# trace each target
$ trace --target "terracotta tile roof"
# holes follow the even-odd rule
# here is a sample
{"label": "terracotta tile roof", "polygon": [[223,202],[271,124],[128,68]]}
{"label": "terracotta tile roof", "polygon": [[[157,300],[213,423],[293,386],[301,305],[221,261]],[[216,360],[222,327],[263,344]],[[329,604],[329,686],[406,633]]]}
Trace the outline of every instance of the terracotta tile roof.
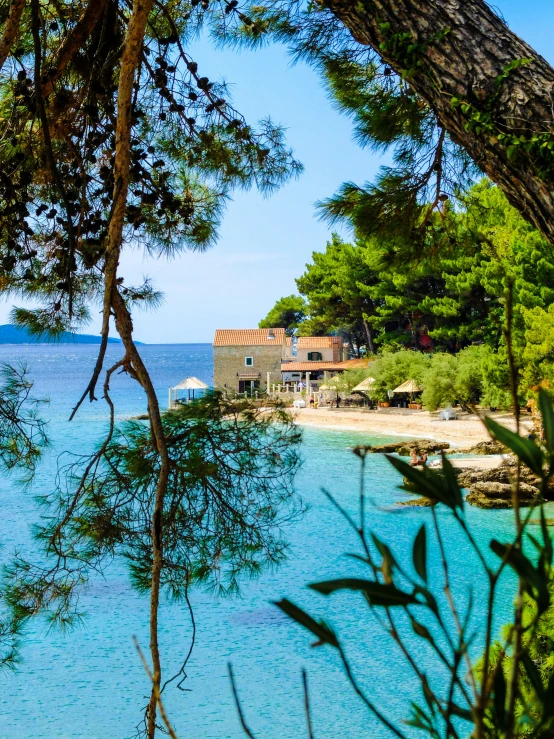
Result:
{"label": "terracotta tile roof", "polygon": [[366,368],[368,365],[368,359],[355,359],[342,362],[321,361],[299,362],[286,362],[281,365],[281,372],[299,372],[329,370],[332,371],[342,371],[350,369]]}
{"label": "terracotta tile roof", "polygon": [[338,336],[329,336],[311,337],[305,336],[307,337],[299,337],[297,341],[297,349],[307,349],[330,348],[337,346],[342,346],[342,339]]}
{"label": "terracotta tile roof", "polygon": [[[213,346],[264,346],[271,345],[282,346],[285,339],[285,330],[281,328],[273,329],[217,329],[214,337]],[[273,338],[269,338],[272,334]]]}
{"label": "terracotta tile roof", "polygon": [[320,361],[312,361],[308,362],[286,362],[281,365],[281,372],[287,372],[294,371],[299,372],[312,370],[317,371],[324,369],[334,369],[337,365],[337,363]]}
{"label": "terracotta tile roof", "polygon": [[288,346],[292,346],[292,337],[290,336],[286,336],[286,340],[285,338],[286,344]]}

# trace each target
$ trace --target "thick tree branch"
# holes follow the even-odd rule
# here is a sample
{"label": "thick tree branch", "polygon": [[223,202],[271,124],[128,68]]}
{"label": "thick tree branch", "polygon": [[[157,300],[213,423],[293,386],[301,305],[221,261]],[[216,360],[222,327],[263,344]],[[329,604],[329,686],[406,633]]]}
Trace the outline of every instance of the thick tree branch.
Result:
{"label": "thick tree branch", "polygon": [[[358,42],[372,47],[387,64],[400,74],[408,72],[409,84],[435,111],[441,124],[455,141],[465,149],[480,168],[503,189],[512,204],[554,244],[554,174],[547,151],[542,154],[539,147],[518,146],[515,157],[499,134],[523,135],[528,140],[534,135],[545,136],[554,142],[553,101],[554,69],[524,41],[514,34],[483,0],[369,0],[361,4],[350,0],[332,0],[326,5],[349,29]],[[398,53],[398,40],[403,33],[409,33],[417,47],[409,52],[414,60],[413,69],[406,71],[406,53]],[[491,112],[491,128],[471,125],[471,111]],[[533,60],[505,73],[507,66],[525,59]],[[452,106],[453,97],[472,106],[470,112],[461,105]]]}
{"label": "thick tree branch", "polygon": [[11,49],[12,45],[17,37],[19,31],[21,18],[25,4],[25,0],[13,0],[10,6],[9,12],[0,41],[0,68],[2,67],[8,56]]}
{"label": "thick tree branch", "polygon": [[56,82],[60,79],[66,68],[77,52],[81,49],[101,18],[106,4],[106,0],[90,0],[81,17],[65,41],[60,50],[53,67],[49,71],[48,76],[43,85],[42,92],[44,98],[48,97],[52,91]]}

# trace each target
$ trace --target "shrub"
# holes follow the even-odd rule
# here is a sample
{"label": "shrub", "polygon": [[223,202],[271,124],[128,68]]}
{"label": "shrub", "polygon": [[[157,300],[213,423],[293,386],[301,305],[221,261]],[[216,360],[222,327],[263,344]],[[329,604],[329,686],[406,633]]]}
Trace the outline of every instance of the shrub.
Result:
{"label": "shrub", "polygon": [[422,382],[424,390],[422,396],[422,401],[427,410],[435,410],[441,406],[454,403],[456,399],[456,391],[455,387],[458,363],[456,357],[450,354],[438,353],[433,355],[428,367],[423,375]]}
{"label": "shrub", "polygon": [[419,352],[406,350],[395,352],[385,351],[372,365],[371,375],[375,377],[374,392],[375,397],[381,400],[386,400],[388,391],[393,389],[408,380],[412,379],[421,384],[424,375],[430,364],[430,357]]}
{"label": "shrub", "polygon": [[483,391],[484,382],[483,377],[483,370],[482,366],[485,355],[491,352],[489,348],[483,345],[477,346],[470,346],[461,351],[457,356],[457,369],[455,383],[455,392],[456,396],[459,401],[468,403],[477,402],[480,398]]}
{"label": "shrub", "polygon": [[342,392],[349,393],[355,387],[369,376],[374,376],[373,363],[370,368],[365,368],[345,371],[340,377],[336,377],[331,380],[327,384]]}

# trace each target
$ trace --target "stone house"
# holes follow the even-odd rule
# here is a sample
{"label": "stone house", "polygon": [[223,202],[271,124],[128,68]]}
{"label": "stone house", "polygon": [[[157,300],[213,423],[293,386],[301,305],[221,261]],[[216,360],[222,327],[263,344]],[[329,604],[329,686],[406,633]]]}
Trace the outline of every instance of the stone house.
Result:
{"label": "stone house", "polygon": [[221,389],[227,389],[237,392],[254,392],[258,390],[266,390],[269,372],[269,383],[277,383],[281,381],[281,364],[289,352],[284,328],[274,329],[217,329],[213,340],[214,360],[214,387]]}
{"label": "stone house", "polygon": [[338,336],[322,336],[318,337],[299,337],[297,341],[296,350],[296,361],[304,363],[313,361],[316,362],[333,362],[335,363],[343,361],[343,349],[342,338]]}

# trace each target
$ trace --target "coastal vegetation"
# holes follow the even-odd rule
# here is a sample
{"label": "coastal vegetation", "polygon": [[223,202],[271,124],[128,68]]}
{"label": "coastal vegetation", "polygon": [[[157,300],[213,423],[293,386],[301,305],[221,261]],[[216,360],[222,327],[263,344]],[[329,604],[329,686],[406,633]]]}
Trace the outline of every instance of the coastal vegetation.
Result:
{"label": "coastal vegetation", "polygon": [[467,190],[464,209],[445,207],[432,232],[443,244],[425,250],[416,260],[404,260],[396,240],[376,235],[347,243],[335,235],[323,252],[315,252],[303,275],[297,279],[303,314],[297,313],[285,327],[299,335],[342,334],[359,355],[381,353],[367,373],[379,380],[374,389],[379,397],[408,378],[419,379],[425,389],[424,402],[432,410],[447,402],[481,400],[486,406],[505,407],[511,403],[505,330],[509,310],[520,396],[524,400],[540,382],[554,382],[552,315],[554,310],[554,257],[550,243],[514,209],[498,188],[485,180]]}
{"label": "coastal vegetation", "polygon": [[[163,730],[176,737],[161,696],[168,681],[158,640],[162,594],[187,600],[189,584],[206,583],[221,591],[236,591],[240,577],[282,560],[286,549],[280,528],[303,507],[293,489],[300,435],[279,406],[265,410],[215,394],[174,413],[164,413],[133,332],[133,312],[139,307],[156,307],[162,295],[150,281],[128,285],[121,267],[124,251],[139,246],[156,259],[213,245],[227,199],[236,188],[256,187],[267,194],[302,171],[279,127],[267,119],[254,126],[235,109],[226,84],[209,78],[188,49],[201,32],[218,44],[254,46],[278,39],[321,72],[336,105],[352,118],[360,144],[392,153],[393,165],[364,187],[348,182],[319,207],[324,217],[352,225],[352,244],[335,236],[297,281],[300,295],[283,298],[264,322],[277,321],[291,333],[343,332],[359,354],[382,352],[375,363],[377,391],[406,371],[425,382],[428,407],[463,398],[514,406],[516,433],[487,420],[490,434],[516,456],[513,484],[514,535],[490,542],[495,562],[476,545],[466,518],[462,491],[445,457],[441,471],[418,470],[391,456],[390,464],[432,503],[430,525],[423,524],[414,540],[411,564],[402,563],[378,534],[367,530],[365,488],[361,487],[358,522],[335,503],[359,538],[365,578],[343,577],[311,586],[323,596],[341,590],[360,592],[418,678],[424,702],[415,704],[409,724],[437,737],[548,736],[552,729],[551,677],[536,665],[550,602],[552,546],[544,511],[543,490],[554,473],[554,418],[550,394],[538,389],[544,436],[539,442],[519,436],[519,402],[530,390],[554,381],[553,135],[550,131],[553,69],[509,29],[485,1],[418,0],[324,3],[152,0],[75,0],[63,4],[39,0],[11,0],[0,7],[0,291],[24,302],[13,310],[13,322],[37,336],[62,336],[85,325],[95,305],[102,309],[101,342],[93,372],[72,412],[101,395],[110,417],[104,438],[84,457],[64,456],[43,502],[46,521],[36,529],[41,554],[19,553],[4,571],[0,636],[4,663],[14,665],[21,628],[35,615],[45,614],[55,626],[70,626],[78,617],[78,595],[90,576],[117,559],[127,563],[134,586],[149,596],[149,656],[137,645],[151,684],[142,734],[152,739]],[[48,439],[25,371],[8,368],[0,399],[0,463],[30,479]],[[471,609],[453,600],[446,547],[437,510],[446,512],[468,540],[486,581],[487,615],[479,633],[482,660],[475,666]],[[372,714],[396,736],[405,737],[398,717],[391,717],[358,685],[337,632],[284,598],[278,607],[338,654],[349,683]],[[110,390],[120,370],[138,383],[148,402],[147,420],[118,424]],[[502,575],[510,569],[517,581],[513,618],[500,645],[494,645],[494,617]],[[536,502],[522,515],[520,471],[524,465],[542,482]],[[433,537],[442,564],[441,581],[429,582],[427,542]],[[406,629],[430,650],[432,670],[423,672]],[[113,330],[121,339],[121,355],[108,367],[106,349]],[[529,532],[531,514],[540,515],[540,535]],[[363,482],[368,449],[357,447]]]}

